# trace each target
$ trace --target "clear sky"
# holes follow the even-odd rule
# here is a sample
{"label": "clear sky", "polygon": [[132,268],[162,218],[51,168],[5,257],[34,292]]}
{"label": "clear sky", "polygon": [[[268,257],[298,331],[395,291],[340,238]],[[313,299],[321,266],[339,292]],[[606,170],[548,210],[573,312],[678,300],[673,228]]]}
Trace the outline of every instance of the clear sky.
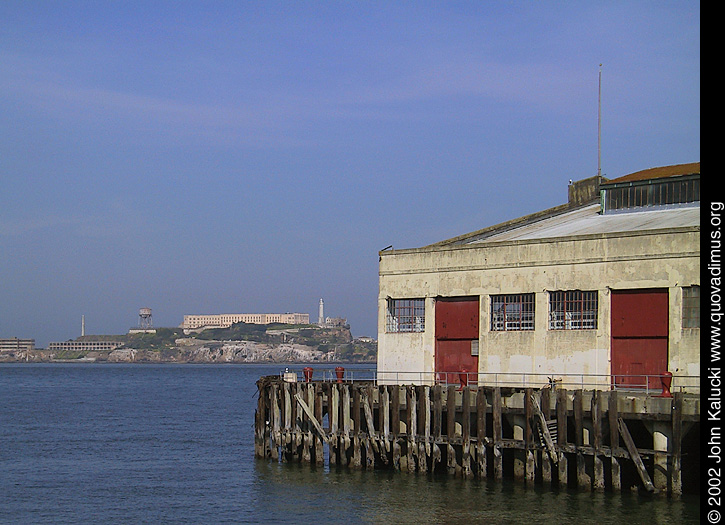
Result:
{"label": "clear sky", "polygon": [[0,337],[35,338],[37,347],[79,336],[84,314],[87,334],[119,334],[138,324],[138,308],[152,307],[154,326],[179,326],[184,314],[306,312],[316,321],[318,300],[324,298],[326,315],[348,318],[354,335],[376,335],[378,251],[384,247],[409,248],[429,244],[566,202],[568,183],[597,173],[598,75],[602,63],[602,175],[613,178],[646,168],[700,161],[700,4],[692,1],[527,2],[481,1],[97,1],[4,0],[0,5]]}

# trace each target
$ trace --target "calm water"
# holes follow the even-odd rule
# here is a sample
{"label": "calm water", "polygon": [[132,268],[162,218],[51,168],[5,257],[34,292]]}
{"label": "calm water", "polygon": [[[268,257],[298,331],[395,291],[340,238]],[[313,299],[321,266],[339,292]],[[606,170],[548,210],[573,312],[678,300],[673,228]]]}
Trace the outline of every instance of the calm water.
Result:
{"label": "calm water", "polygon": [[612,523],[699,523],[699,498],[688,497],[678,501],[627,494],[595,494],[525,488],[513,482],[473,481],[378,471],[360,472],[277,463],[253,458],[253,420],[257,379],[262,375],[279,373],[280,366],[232,365],[11,365],[0,365],[0,523],[308,523],[313,521],[324,523]]}

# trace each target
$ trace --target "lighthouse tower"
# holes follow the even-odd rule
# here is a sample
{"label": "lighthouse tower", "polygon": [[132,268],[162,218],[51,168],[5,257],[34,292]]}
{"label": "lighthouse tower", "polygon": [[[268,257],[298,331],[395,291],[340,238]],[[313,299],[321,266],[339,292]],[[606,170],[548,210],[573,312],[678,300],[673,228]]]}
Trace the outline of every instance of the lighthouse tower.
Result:
{"label": "lighthouse tower", "polygon": [[320,298],[319,303],[318,323],[321,327],[324,323],[325,318],[324,317],[324,303],[322,298]]}

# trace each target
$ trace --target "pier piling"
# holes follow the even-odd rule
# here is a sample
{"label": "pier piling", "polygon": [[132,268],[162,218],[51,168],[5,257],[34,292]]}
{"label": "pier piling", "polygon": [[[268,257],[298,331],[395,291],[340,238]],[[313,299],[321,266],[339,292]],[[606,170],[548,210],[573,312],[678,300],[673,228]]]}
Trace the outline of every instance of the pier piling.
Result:
{"label": "pier piling", "polygon": [[678,392],[671,398],[614,390],[567,390],[556,386],[540,389],[474,385],[415,385],[377,384],[371,381],[347,382],[288,382],[274,375],[259,379],[255,421],[254,444],[255,456],[276,461],[310,463],[318,466],[341,467],[364,470],[389,468],[407,472],[438,473],[465,478],[517,479],[526,484],[576,488],[585,491],[620,491],[635,486],[647,493],[663,493],[677,498],[683,491],[683,468],[697,468],[698,457],[682,454],[684,432],[699,424],[699,397]]}

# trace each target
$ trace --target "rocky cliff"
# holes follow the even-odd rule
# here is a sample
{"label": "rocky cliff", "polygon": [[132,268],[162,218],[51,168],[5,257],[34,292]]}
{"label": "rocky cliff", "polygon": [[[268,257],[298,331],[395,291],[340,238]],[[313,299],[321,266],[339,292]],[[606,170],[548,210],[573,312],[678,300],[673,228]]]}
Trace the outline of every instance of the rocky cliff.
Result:
{"label": "rocky cliff", "polygon": [[106,360],[110,362],[172,362],[195,363],[258,363],[271,362],[275,363],[296,362],[336,361],[338,356],[333,352],[323,352],[310,346],[295,344],[284,344],[274,345],[247,341],[231,342],[203,342],[187,343],[172,349],[160,351],[139,350],[127,348],[118,349],[109,353]]}

